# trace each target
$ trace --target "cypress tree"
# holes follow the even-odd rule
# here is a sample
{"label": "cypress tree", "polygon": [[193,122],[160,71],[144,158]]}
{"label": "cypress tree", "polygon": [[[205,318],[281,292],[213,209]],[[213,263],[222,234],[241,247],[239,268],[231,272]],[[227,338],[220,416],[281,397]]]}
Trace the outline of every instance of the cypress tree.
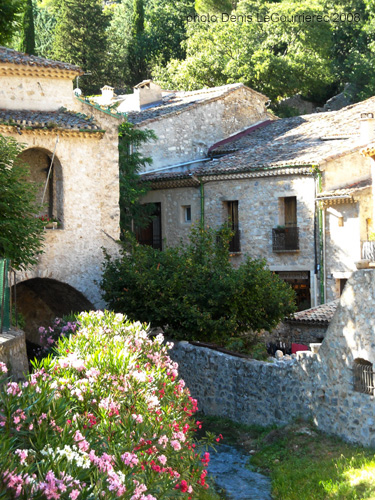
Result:
{"label": "cypress tree", "polygon": [[143,35],[144,31],[144,7],[143,0],[134,0],[133,5],[132,33],[133,37],[137,37]]}
{"label": "cypress tree", "polygon": [[21,35],[20,46],[21,51],[31,55],[35,54],[35,38],[34,17],[32,0],[26,0],[26,4],[24,14],[23,14]]}
{"label": "cypress tree", "polygon": [[57,22],[53,47],[53,52],[54,58],[80,66],[88,75],[81,77],[80,82],[80,86],[85,94],[99,93],[99,88],[105,84],[104,65],[106,54],[106,29],[108,21],[98,0],[60,0],[58,4],[57,15]]}
{"label": "cypress tree", "polygon": [[131,84],[134,85],[147,78],[146,59],[145,55],[147,44],[144,28],[144,7],[143,0],[134,0],[133,3],[132,32],[132,38],[129,50],[128,63],[131,74]]}

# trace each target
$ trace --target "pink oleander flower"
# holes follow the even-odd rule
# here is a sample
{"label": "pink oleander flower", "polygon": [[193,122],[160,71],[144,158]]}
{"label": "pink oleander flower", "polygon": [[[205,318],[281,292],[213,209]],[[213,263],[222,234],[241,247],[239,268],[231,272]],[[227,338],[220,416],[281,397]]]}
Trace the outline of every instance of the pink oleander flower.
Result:
{"label": "pink oleander flower", "polygon": [[142,415],[138,414],[140,415],[132,414],[132,418],[138,423],[142,423],[143,422],[143,418]]}
{"label": "pink oleander flower", "polygon": [[26,449],[17,449],[15,452],[15,454],[19,456],[21,465],[25,463],[28,455],[28,450]]}
{"label": "pink oleander flower", "polygon": [[22,392],[18,384],[14,382],[9,382],[7,385],[7,394],[22,396]]}
{"label": "pink oleander flower", "polygon": [[0,371],[3,373],[7,373],[8,371],[8,370],[5,363],[1,362],[0,363]]}
{"label": "pink oleander flower", "polygon": [[162,465],[165,465],[167,461],[167,457],[165,455],[161,455],[157,457],[157,461],[158,459]]}
{"label": "pink oleander flower", "polygon": [[131,468],[138,464],[139,461],[137,456],[135,454],[127,452],[125,452],[122,456],[121,454],[121,458],[125,464],[130,466]]}
{"label": "pink oleander flower", "polygon": [[177,451],[181,449],[181,445],[179,441],[175,440],[171,440],[170,445],[171,443],[171,446],[175,449],[173,450]]}
{"label": "pink oleander flower", "polygon": [[76,500],[78,497],[80,493],[80,491],[76,489],[72,490],[69,496],[70,499],[72,500]]}

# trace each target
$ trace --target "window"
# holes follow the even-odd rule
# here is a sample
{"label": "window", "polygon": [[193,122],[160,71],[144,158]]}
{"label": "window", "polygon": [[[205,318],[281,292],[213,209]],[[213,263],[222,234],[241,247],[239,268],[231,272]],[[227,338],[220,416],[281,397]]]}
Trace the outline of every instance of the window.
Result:
{"label": "window", "polygon": [[154,207],[153,219],[150,223],[146,228],[138,228],[136,231],[136,237],[138,242],[142,244],[151,246],[156,249],[162,250],[162,239],[161,216],[161,203],[154,203]]}
{"label": "window", "polygon": [[341,296],[343,292],[345,286],[348,280],[346,279],[340,279],[338,280],[339,284],[339,295]]}
{"label": "window", "polygon": [[284,223],[285,227],[296,227],[297,225],[297,201],[295,196],[291,196],[293,197],[287,197],[283,198],[284,202]]}
{"label": "window", "polygon": [[358,358],[354,360],[353,368],[354,376],[354,390],[359,392],[372,395],[374,394],[373,375],[373,367],[372,363],[362,358]]}
{"label": "window", "polygon": [[240,243],[240,239],[239,220],[238,209],[239,203],[236,199],[236,201],[230,201],[226,202],[228,214],[228,223],[230,227],[234,233],[233,237],[229,244],[229,252],[241,252]]}
{"label": "window", "polygon": [[191,215],[191,206],[189,205],[185,205],[187,206],[182,206],[182,221],[185,223],[191,223],[192,220]]}
{"label": "window", "polygon": [[294,196],[289,197],[279,198],[279,219],[280,225],[276,228],[272,229],[272,235],[273,251],[277,252],[294,251],[299,250],[299,229],[297,226],[297,198]]}

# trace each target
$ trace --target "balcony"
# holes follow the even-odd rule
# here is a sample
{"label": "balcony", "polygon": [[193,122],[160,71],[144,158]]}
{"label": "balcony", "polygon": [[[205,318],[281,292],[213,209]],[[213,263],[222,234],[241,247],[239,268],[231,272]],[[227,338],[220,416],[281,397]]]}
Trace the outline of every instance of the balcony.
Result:
{"label": "balcony", "polygon": [[280,252],[299,251],[299,227],[287,227],[281,228],[272,228],[272,240],[273,252]]}

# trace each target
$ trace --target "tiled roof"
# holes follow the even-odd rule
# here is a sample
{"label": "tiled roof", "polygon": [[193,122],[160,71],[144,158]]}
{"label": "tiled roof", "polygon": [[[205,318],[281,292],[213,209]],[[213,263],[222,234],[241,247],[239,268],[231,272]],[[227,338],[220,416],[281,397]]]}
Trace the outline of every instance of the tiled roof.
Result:
{"label": "tiled roof", "polygon": [[79,67],[74,65],[58,61],[54,61],[42,57],[31,55],[26,54],[15,50],[0,46],[0,63],[6,63],[20,65],[24,65],[34,67],[39,67],[72,71],[82,75],[83,71]]}
{"label": "tiled roof", "polygon": [[67,111],[62,107],[59,111],[52,112],[21,110],[16,110],[0,109],[0,124],[6,125],[35,128],[57,128],[67,130],[91,131],[100,130],[100,129],[93,119],[81,113],[75,113]]}
{"label": "tiled roof", "polygon": [[264,101],[268,100],[265,96],[244,86],[241,82],[217,87],[188,92],[178,91],[169,93],[163,97],[161,102],[153,106],[151,105],[140,111],[132,111],[127,113],[128,121],[134,124],[138,124],[145,121],[158,119],[168,114],[181,112],[187,108],[211,101],[223,97],[240,88],[245,88]]}
{"label": "tiled roof", "polygon": [[313,324],[322,325],[320,326],[328,325],[332,319],[335,313],[339,303],[339,299],[317,306],[313,308],[298,312],[293,315],[293,317],[286,320],[288,322],[296,323]]}
{"label": "tiled roof", "polygon": [[331,196],[350,196],[355,193],[363,190],[368,188],[372,186],[372,178],[367,178],[367,179],[354,183],[332,190],[323,192],[318,194],[316,198],[323,198]]}
{"label": "tiled roof", "polygon": [[[250,133],[242,136],[238,139],[220,146],[210,152],[215,156],[231,151],[213,162],[207,162],[205,166],[190,170],[190,175],[218,175],[272,169],[276,169],[296,167],[321,165],[330,159],[356,150],[362,151],[365,145],[359,134],[359,122],[361,113],[368,112],[375,112],[375,96],[365,101],[349,106],[338,111],[319,113],[271,121],[268,125],[256,129]],[[155,174],[149,178],[154,181],[164,179],[167,174]],[[288,170],[294,173],[294,169]]]}

